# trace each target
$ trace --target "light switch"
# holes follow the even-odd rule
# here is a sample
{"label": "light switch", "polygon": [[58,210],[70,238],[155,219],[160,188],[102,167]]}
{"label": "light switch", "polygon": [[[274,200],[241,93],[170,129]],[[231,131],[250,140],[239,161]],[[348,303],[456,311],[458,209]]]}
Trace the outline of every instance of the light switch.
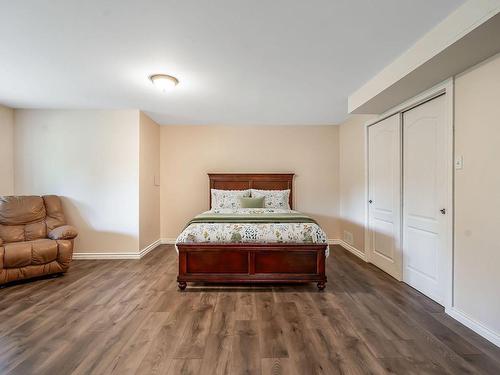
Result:
{"label": "light switch", "polygon": [[154,186],[160,186],[160,177],[158,175],[154,175]]}
{"label": "light switch", "polygon": [[455,168],[456,170],[460,170],[463,169],[463,156],[459,155],[461,156],[457,156],[455,160]]}

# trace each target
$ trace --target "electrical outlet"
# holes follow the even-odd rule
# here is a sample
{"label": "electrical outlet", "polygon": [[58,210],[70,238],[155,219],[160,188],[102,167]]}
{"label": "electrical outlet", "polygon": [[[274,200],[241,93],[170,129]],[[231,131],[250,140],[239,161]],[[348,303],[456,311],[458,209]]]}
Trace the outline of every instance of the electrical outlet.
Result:
{"label": "electrical outlet", "polygon": [[352,245],[353,245],[354,241],[353,238],[353,234],[351,232],[344,230],[343,237],[344,240],[347,244]]}

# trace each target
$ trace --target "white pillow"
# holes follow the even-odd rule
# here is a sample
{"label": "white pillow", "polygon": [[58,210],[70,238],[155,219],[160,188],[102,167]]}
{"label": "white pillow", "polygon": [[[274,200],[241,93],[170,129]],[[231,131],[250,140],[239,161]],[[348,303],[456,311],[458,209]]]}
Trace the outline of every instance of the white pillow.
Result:
{"label": "white pillow", "polygon": [[240,197],[250,197],[250,190],[225,190],[211,189],[211,209],[232,208],[241,208]]}
{"label": "white pillow", "polygon": [[277,208],[290,209],[289,200],[290,190],[263,190],[251,189],[251,197],[265,197],[264,204],[264,208]]}

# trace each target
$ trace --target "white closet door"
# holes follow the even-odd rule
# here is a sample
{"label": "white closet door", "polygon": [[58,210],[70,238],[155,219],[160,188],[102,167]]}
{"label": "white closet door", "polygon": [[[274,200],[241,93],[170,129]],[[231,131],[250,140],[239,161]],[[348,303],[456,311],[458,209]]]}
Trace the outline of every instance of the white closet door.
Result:
{"label": "white closet door", "polygon": [[403,278],[405,282],[441,304],[444,302],[445,289],[446,209],[447,196],[446,175],[446,146],[445,96],[443,95],[403,113],[403,196]]}
{"label": "white closet door", "polygon": [[369,195],[368,213],[369,223],[369,234],[368,245],[370,262],[374,264],[395,278],[401,280],[400,224],[401,220],[401,181],[400,122],[399,113],[373,125],[368,128],[368,141],[369,159],[368,163]]}

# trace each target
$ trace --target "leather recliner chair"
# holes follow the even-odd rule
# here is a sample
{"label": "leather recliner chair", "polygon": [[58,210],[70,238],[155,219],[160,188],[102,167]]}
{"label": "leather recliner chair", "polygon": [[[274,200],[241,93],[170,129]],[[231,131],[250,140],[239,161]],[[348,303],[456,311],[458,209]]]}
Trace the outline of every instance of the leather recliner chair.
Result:
{"label": "leather recliner chair", "polygon": [[6,196],[0,197],[0,285],[16,280],[27,279],[43,275],[65,273],[69,267],[73,252],[73,240],[78,234],[75,228],[66,224],[61,202],[59,196],[50,195],[46,196]]}

